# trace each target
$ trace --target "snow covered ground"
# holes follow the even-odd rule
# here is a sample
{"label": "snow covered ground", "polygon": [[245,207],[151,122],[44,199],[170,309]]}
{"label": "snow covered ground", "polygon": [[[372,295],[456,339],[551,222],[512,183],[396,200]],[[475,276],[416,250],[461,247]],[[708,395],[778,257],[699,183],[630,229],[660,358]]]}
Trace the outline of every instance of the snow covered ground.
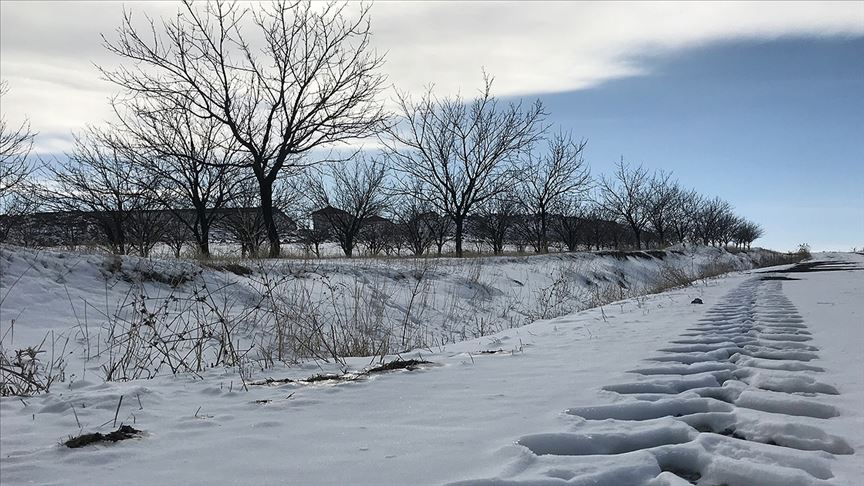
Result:
{"label": "snow covered ground", "polygon": [[[320,323],[338,328],[336,345],[352,356],[378,354],[383,346],[389,353],[461,341],[637,295],[680,284],[704,274],[749,269],[771,254],[761,250],[733,255],[717,248],[692,248],[662,252],[550,254],[545,256],[456,259],[370,259],[219,261],[205,267],[195,261],[147,259],[0,247],[0,331],[12,329],[13,342],[4,340],[6,348],[36,345],[52,332],[48,340],[56,348],[79,348],[68,358],[68,373],[83,376],[80,358],[103,354],[109,337],[149,319],[141,309],[157,316],[161,334],[185,335],[201,326],[213,327],[211,334],[229,334],[232,342],[239,340],[244,356],[270,362],[322,356],[327,346],[309,344]],[[225,331],[218,322],[170,323],[169,315],[196,313],[211,316],[222,311],[234,327]],[[272,323],[274,315],[285,318]],[[274,336],[287,336],[273,343]],[[88,367],[101,360],[89,360]]]}
{"label": "snow covered ground", "polygon": [[[405,352],[400,357],[430,361],[417,369],[358,375],[375,364],[368,358],[347,359],[344,367],[318,360],[259,371],[245,392],[235,368],[212,368],[198,373],[160,374],[153,379],[103,383],[96,365],[37,397],[0,399],[0,483],[7,484],[438,484],[466,481],[476,484],[760,484],[859,484],[864,472],[864,378],[863,271],[823,266],[808,272],[781,273],[743,272],[646,297],[637,297],[473,339]],[[7,278],[33,257],[18,252],[6,257],[0,332],[16,318],[14,344],[79,328],[86,308],[95,322],[93,307],[75,303],[107,301],[125,295],[121,278],[110,288],[97,258],[39,254],[40,268],[9,283]],[[545,261],[488,262],[478,271],[456,262],[435,267],[431,294],[464,291],[449,319],[472,312],[478,301],[491,310],[514,288],[531,287],[530,297],[556,280],[551,256]],[[636,258],[620,260],[610,256],[581,263],[574,272],[596,281],[624,277],[631,289],[639,275],[656,276],[662,262]],[[69,450],[59,442],[80,432],[111,431],[122,422],[143,430],[142,438]],[[375,262],[329,262],[320,275],[368,276]],[[864,256],[828,253],[815,260],[847,261],[864,268]],[[354,379],[287,382],[345,370]],[[67,372],[86,369],[77,346]],[[684,254],[681,261],[702,265],[704,257]],[[423,317],[440,318],[433,301]],[[149,293],[168,291],[152,282]],[[523,307],[538,308],[525,297]],[[697,296],[705,305],[689,304]]]}

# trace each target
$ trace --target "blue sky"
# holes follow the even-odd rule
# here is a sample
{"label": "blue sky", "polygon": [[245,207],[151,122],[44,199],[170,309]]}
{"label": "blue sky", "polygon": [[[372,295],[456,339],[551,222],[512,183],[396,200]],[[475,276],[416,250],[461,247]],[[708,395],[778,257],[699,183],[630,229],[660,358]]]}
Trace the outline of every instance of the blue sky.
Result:
{"label": "blue sky", "polygon": [[732,202],[739,213],[762,224],[767,234],[758,244],[769,248],[790,249],[805,241],[815,249],[848,249],[864,247],[864,46],[864,38],[847,39],[790,39],[770,41],[735,41],[682,51],[668,56],[647,57],[639,60],[649,74],[604,82],[594,88],[542,96],[554,122],[589,140],[585,155],[595,172],[605,172],[623,155],[625,160],[658,169],[672,170],[684,185],[694,187],[703,194],[720,196]]}

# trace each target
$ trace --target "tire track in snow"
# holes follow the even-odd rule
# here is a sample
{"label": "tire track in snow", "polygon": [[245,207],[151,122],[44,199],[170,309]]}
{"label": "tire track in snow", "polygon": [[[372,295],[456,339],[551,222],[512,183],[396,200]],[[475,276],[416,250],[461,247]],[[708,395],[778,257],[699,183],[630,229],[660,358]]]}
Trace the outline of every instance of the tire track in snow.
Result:
{"label": "tire track in snow", "polygon": [[840,414],[837,409],[819,398],[839,392],[817,378],[825,370],[809,362],[818,358],[819,348],[809,344],[813,337],[793,304],[783,295],[781,280],[754,277],[734,289],[683,334],[663,348],[646,365],[631,371],[639,380],[603,387],[608,391],[620,394],[624,400],[612,404],[568,409],[566,413],[578,422],[573,431],[526,435],[517,441],[530,452],[504,474],[511,479],[473,480],[457,484],[498,485],[505,484],[678,485],[739,485],[784,486],[822,484],[833,478],[830,467],[832,455],[854,453],[844,439],[825,432],[819,423]]}

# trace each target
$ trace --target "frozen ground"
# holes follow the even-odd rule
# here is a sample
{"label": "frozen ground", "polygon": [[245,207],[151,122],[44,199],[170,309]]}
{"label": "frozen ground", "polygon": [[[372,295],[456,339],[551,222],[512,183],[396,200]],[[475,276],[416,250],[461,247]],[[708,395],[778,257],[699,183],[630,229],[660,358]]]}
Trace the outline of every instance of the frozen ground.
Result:
{"label": "frozen ground", "polygon": [[[357,376],[357,380],[260,384],[242,392],[238,374],[221,369],[125,382],[102,383],[98,377],[80,377],[36,398],[0,398],[0,478],[3,484],[433,484],[468,481],[474,484],[723,484],[734,485],[859,484],[864,474],[864,373],[862,311],[864,271],[824,265],[810,272],[776,273],[746,272],[659,294],[624,301],[474,339],[401,354],[433,362],[416,370]],[[22,283],[31,304],[21,307],[25,297],[9,297],[3,316],[44,317],[40,330],[62,327],[56,280]],[[58,444],[71,434],[110,430],[122,395],[117,421],[144,430],[142,438],[72,450]],[[301,379],[338,369],[333,364],[306,362],[295,367],[275,367],[257,377]],[[110,293],[94,269],[91,281],[70,276],[72,292]],[[816,260],[852,262],[854,268],[864,267],[864,256],[828,253]],[[369,367],[370,359],[352,359],[346,363],[353,372]],[[697,296],[706,304],[689,304]]]}

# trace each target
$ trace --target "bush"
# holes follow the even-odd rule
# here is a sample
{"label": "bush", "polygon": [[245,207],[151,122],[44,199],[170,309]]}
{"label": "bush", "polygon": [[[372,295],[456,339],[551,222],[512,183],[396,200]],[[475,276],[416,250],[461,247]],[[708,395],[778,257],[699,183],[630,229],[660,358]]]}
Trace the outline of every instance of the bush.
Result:
{"label": "bush", "polygon": [[[53,333],[49,333],[38,346],[15,350],[6,350],[3,345],[3,339],[0,339],[0,396],[30,396],[44,392],[48,392],[55,381],[64,381],[66,364],[63,358],[68,341],[68,337],[62,344],[62,349],[59,354],[55,353],[56,342],[53,338]],[[44,347],[49,338],[51,339],[51,351],[49,356]],[[47,361],[43,358],[47,357]]]}

